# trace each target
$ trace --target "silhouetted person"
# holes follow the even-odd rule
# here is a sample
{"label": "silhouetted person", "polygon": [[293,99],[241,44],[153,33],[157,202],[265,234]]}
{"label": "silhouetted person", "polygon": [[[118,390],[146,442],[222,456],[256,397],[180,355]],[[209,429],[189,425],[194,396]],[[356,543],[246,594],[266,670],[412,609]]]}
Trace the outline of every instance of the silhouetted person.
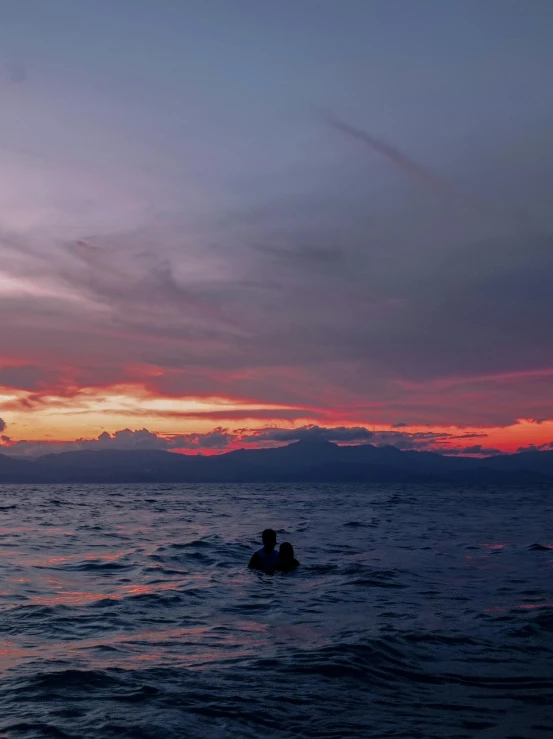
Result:
{"label": "silhouetted person", "polygon": [[284,542],[280,545],[278,563],[277,561],[276,569],[280,571],[290,571],[296,569],[300,563],[294,557],[294,552],[292,544]]}
{"label": "silhouetted person", "polygon": [[276,543],[276,532],[271,529],[265,529],[262,534],[263,547],[254,553],[250,560],[249,565],[250,568],[262,570],[265,572],[273,572],[279,560],[279,554],[275,551]]}

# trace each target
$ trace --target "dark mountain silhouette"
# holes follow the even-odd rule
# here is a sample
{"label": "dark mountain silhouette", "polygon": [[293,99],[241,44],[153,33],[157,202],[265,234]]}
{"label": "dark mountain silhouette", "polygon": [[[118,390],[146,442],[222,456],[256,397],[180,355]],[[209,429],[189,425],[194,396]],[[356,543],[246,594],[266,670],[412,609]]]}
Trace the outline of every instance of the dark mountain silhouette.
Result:
{"label": "dark mountain silhouette", "polygon": [[343,446],[320,440],[302,440],[284,447],[269,449],[241,449],[223,454],[205,457],[154,450],[113,450],[79,451],[45,455],[34,460],[23,460],[0,454],[0,483],[97,483],[172,482],[431,482],[482,483],[553,483],[553,451],[529,452],[483,458],[449,457],[430,452],[402,451],[392,446],[376,447],[371,445]]}

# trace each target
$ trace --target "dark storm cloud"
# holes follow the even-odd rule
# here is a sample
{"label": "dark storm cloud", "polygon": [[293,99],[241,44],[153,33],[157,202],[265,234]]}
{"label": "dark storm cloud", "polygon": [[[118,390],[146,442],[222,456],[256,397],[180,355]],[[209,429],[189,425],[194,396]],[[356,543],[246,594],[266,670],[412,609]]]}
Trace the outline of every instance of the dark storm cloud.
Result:
{"label": "dark storm cloud", "polygon": [[6,430],[7,426],[6,422],[1,418],[0,419],[0,432]]}

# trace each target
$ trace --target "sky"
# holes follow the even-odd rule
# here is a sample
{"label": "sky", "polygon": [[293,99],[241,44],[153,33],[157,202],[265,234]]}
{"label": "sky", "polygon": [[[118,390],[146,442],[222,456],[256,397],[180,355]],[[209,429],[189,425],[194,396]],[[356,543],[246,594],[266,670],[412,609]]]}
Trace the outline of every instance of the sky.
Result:
{"label": "sky", "polygon": [[267,446],[316,435],[340,443],[390,443],[403,448],[482,454],[552,446],[553,438],[553,95],[552,3],[548,0],[465,0],[461,3],[425,0],[282,0],[278,3],[243,0],[3,0],[0,33],[0,452],[21,455],[80,448],[153,448],[212,453],[243,446]]}

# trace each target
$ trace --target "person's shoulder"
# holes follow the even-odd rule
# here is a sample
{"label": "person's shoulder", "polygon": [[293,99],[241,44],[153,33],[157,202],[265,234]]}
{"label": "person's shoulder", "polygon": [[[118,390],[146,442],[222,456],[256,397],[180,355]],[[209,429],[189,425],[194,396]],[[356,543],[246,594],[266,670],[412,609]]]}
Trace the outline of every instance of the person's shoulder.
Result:
{"label": "person's shoulder", "polygon": [[249,562],[248,567],[256,569],[260,568],[261,562],[260,564],[260,559],[259,552],[255,552],[252,556]]}

